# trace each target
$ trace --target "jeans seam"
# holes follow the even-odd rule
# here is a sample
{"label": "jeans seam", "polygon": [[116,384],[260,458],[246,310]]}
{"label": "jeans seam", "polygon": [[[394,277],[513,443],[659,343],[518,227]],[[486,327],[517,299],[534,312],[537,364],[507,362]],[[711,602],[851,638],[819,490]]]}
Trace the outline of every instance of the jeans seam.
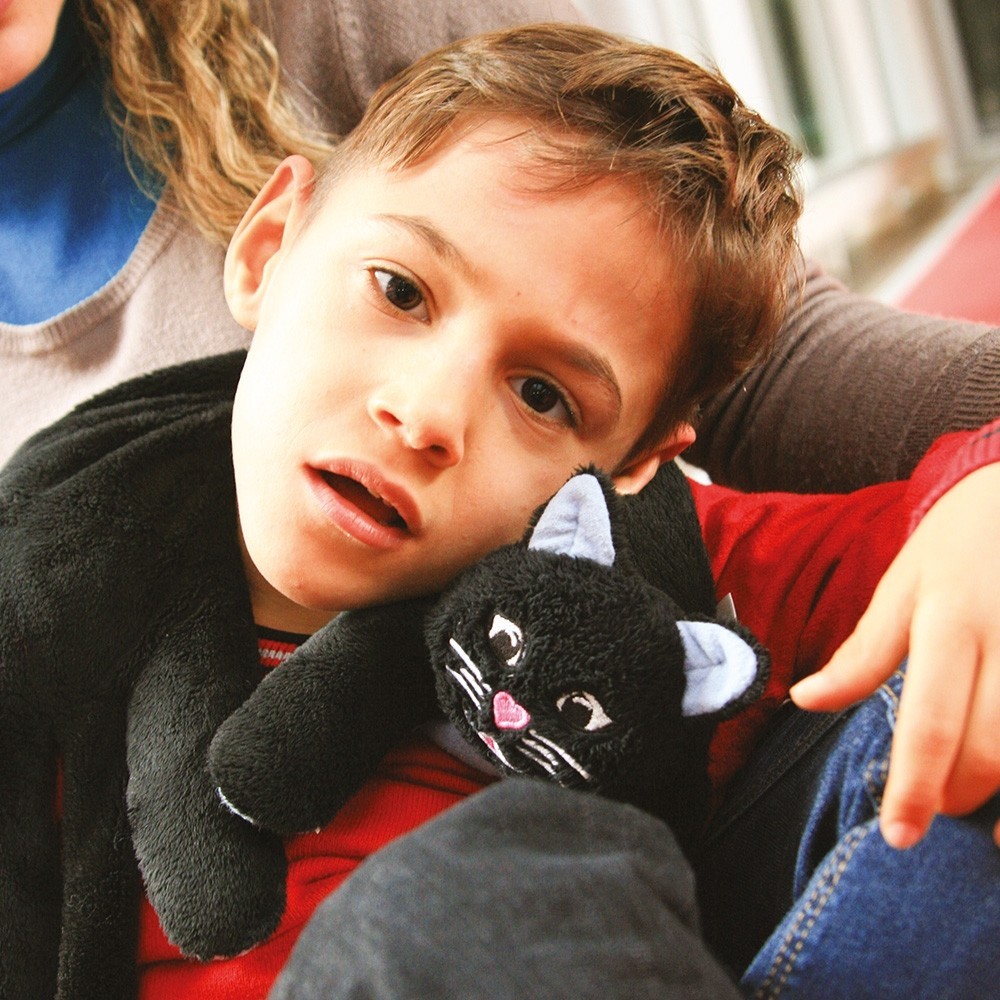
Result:
{"label": "jeans seam", "polygon": [[880,811],[883,796],[888,773],[889,761],[888,757],[881,757],[869,762],[865,769],[864,776],[864,782],[872,805],[876,812]]}
{"label": "jeans seam", "polygon": [[[889,756],[887,754],[869,761],[863,772],[863,781],[876,814],[880,811],[889,769]],[[905,673],[897,669],[892,676],[878,689],[878,694],[884,702],[887,714],[886,721],[893,732],[895,727],[895,719],[899,706],[899,696],[892,686],[893,680],[905,678]]]}
{"label": "jeans seam", "polygon": [[898,679],[901,684],[905,677],[905,672],[901,669],[896,669],[893,673],[877,690],[878,695],[886,702],[886,706],[892,713],[893,719],[890,723],[890,727],[894,730],[895,726],[895,717],[898,712],[900,700],[900,696],[891,685]]}
{"label": "jeans seam", "polygon": [[824,910],[854,854],[873,828],[868,824],[851,830],[839,844],[808,899],[800,906],[797,916],[778,949],[766,976],[753,995],[754,1000],[780,996],[803,950],[811,932]]}

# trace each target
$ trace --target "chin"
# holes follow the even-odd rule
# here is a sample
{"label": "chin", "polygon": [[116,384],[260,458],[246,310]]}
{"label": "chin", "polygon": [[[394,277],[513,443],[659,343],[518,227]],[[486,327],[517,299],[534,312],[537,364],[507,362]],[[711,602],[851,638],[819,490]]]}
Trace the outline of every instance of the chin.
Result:
{"label": "chin", "polygon": [[278,575],[270,581],[272,586],[286,601],[307,613],[331,617],[341,611],[382,603],[391,599],[380,593],[373,593],[370,587],[354,587],[347,585],[341,580],[334,583],[313,580],[305,581],[296,576],[283,579]]}

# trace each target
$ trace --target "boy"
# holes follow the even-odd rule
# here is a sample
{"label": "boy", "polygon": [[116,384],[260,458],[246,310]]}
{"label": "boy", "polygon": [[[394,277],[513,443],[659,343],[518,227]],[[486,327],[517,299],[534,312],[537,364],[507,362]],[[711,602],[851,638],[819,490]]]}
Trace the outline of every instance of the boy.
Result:
{"label": "boy", "polygon": [[[768,637],[778,648],[778,660],[790,672],[771,690],[769,699],[772,705],[780,701],[789,681],[806,669],[813,669],[825,661],[850,629],[851,622],[857,619],[867,602],[871,587],[884,570],[896,549],[902,544],[907,526],[904,519],[912,509],[914,518],[919,515],[918,502],[921,489],[931,489],[927,502],[937,494],[939,478],[944,485],[965,470],[972,470],[982,461],[995,454],[996,436],[984,436],[978,443],[968,446],[972,452],[979,452],[979,456],[968,460],[968,464],[956,470],[945,470],[931,462],[922,468],[923,482],[919,476],[907,497],[903,496],[904,491],[897,487],[867,494],[864,499],[853,499],[849,501],[830,501],[826,498],[808,499],[773,498],[762,500],[758,498],[741,499],[723,491],[697,491],[717,571],[721,577],[720,585],[723,591],[733,590],[743,598],[736,603],[746,618],[759,633]],[[909,787],[896,795],[895,804],[891,801],[891,789],[883,815],[887,834],[897,846],[907,846],[918,838],[927,825],[930,815],[947,802],[935,788],[945,785],[948,768],[954,763],[954,781],[948,793],[951,797],[949,808],[953,810],[967,810],[980,804],[996,786],[996,774],[987,767],[981,769],[988,774],[979,781],[968,782],[978,790],[970,791],[962,788],[963,759],[974,758],[983,741],[983,730],[987,729],[986,742],[994,739],[983,719],[975,715],[989,715],[989,706],[996,703],[990,692],[993,681],[980,681],[980,692],[973,692],[974,681],[966,682],[966,698],[968,702],[980,701],[984,707],[970,712],[973,718],[969,725],[971,734],[965,752],[951,750],[939,754],[931,753],[929,763],[919,745],[923,742],[919,721],[911,722],[909,731],[905,728],[906,722],[899,727],[898,740],[902,745],[899,755],[900,761],[895,779],[898,786],[903,788],[909,781]],[[397,91],[390,89],[380,98],[389,105],[388,110],[377,100],[368,122],[362,125],[356,140],[360,143],[366,142],[372,128],[371,121],[391,123],[404,138],[410,131],[406,124],[408,108],[396,109],[391,100],[399,90],[405,93],[407,87],[420,88],[429,91],[437,86],[441,88],[442,115],[449,121],[449,127],[464,126],[461,142],[467,142],[466,135],[492,143],[510,136],[508,132],[477,132],[472,123],[463,123],[456,106],[463,99],[473,101],[468,92],[459,90],[458,95],[447,89],[447,80],[443,85],[436,74],[442,73],[439,57],[427,63],[422,63],[409,73],[403,75]],[[719,237],[710,248],[701,243],[695,231],[687,230],[684,238],[703,250],[701,258],[697,258],[698,250],[694,250],[695,258],[693,269],[700,277],[702,289],[708,291],[708,297],[715,300],[711,306],[704,304],[694,306],[692,342],[697,343],[697,339],[708,323],[698,321],[711,307],[721,309],[720,300],[726,299],[731,303],[750,302],[755,300],[757,294],[740,287],[744,279],[719,264],[721,248],[727,241]],[[839,685],[833,684],[832,691],[823,696],[822,692],[812,694],[811,704],[817,707],[833,707],[835,701],[843,702],[846,698],[859,697],[876,686],[882,678],[879,673],[886,674],[894,668],[906,651],[906,640],[899,637],[900,628],[905,629],[904,625],[891,630],[881,629],[889,634],[886,651],[873,658],[875,663],[853,663],[853,672],[858,673],[863,667],[865,673],[872,676],[871,681],[867,677]],[[386,967],[410,954],[414,946],[411,924],[397,911],[398,897],[392,897],[396,902],[389,906],[389,890],[385,889],[364,904],[365,916],[378,908],[390,923],[391,929],[386,935],[390,944],[380,948],[369,941],[368,954],[376,964],[384,959]],[[463,375],[468,370],[476,371],[475,364],[466,358],[472,341],[448,341],[447,361],[437,358],[442,368],[431,377],[434,391],[427,394],[434,395],[443,410],[452,404],[470,413],[473,407],[461,398]],[[496,926],[497,922],[491,919],[484,925],[470,919],[470,909],[466,907],[445,908],[445,912],[453,921],[442,920],[442,925],[433,928],[441,933],[420,933],[419,938],[430,943],[432,964],[436,955],[438,966],[447,967],[451,964],[443,960],[460,939],[464,944],[467,939],[450,933],[455,923],[481,930],[483,936],[495,935],[497,940],[504,941],[509,928]],[[386,269],[393,273],[385,275],[379,287],[399,295],[406,306],[417,314],[418,320],[412,324],[418,330],[417,323],[434,322],[431,304],[436,297],[432,289],[427,290],[410,272],[399,275],[391,269]],[[508,163],[501,160],[497,167],[499,176],[491,176],[489,166],[477,160],[474,166],[470,165],[470,173],[455,175],[453,185],[444,184],[440,190],[443,195],[449,190],[480,191],[476,198],[481,198],[488,204],[497,198],[497,191],[502,188],[501,177],[510,176]],[[555,260],[552,246],[531,243],[531,212],[523,218],[515,215],[516,207],[504,203],[505,216],[497,219],[497,225],[502,227],[505,220],[510,220],[513,228],[511,245],[517,246],[524,259],[533,262],[527,266],[533,270],[535,259]],[[485,890],[479,900],[481,911],[489,913],[500,912],[501,898],[507,896],[515,886],[521,888],[528,886],[542,897],[538,900],[539,909],[544,913],[544,903],[552,886],[543,879],[532,881],[534,873],[529,868],[521,879],[513,883],[506,881],[491,894]],[[457,885],[464,879],[475,885],[482,885],[482,878],[473,878],[472,871],[481,872],[489,870],[489,858],[477,853],[469,845],[476,838],[471,835],[462,839],[463,847],[470,848],[467,855],[454,860],[464,868],[457,878],[444,878],[446,884]],[[554,54],[568,37],[578,37],[571,33],[534,35],[530,32],[521,32],[507,40],[508,45],[523,45],[526,51],[535,44],[541,50]],[[745,751],[747,742],[747,727],[734,726],[722,736],[733,752],[728,760],[721,761],[717,766],[717,777],[725,778]],[[878,632],[886,617],[905,623],[913,613],[910,606],[897,611],[895,604],[904,602],[912,606],[914,600],[907,592],[897,600],[883,597],[883,606],[890,604],[890,614],[880,613],[880,606],[873,607],[873,618],[866,619],[866,629]],[[473,981],[493,983],[498,995],[503,995],[497,981],[500,976],[499,955],[511,954],[512,950],[498,943],[491,956],[497,966],[478,970],[479,975],[473,974],[465,962],[456,964],[461,976],[470,977]],[[920,585],[927,589],[926,576],[948,579],[944,568],[948,565],[949,553],[940,551],[934,535],[931,541],[924,544],[923,562],[931,568],[924,573],[924,581]],[[445,433],[441,428],[446,427],[445,419],[439,417],[438,437],[433,439],[437,447],[435,460],[443,465],[455,461],[460,447],[466,444],[464,437],[456,447],[456,435]],[[542,85],[538,84],[536,93],[520,94],[521,100],[526,101],[537,96],[537,104],[531,104],[530,118],[546,118],[546,109],[559,106],[559,97],[545,91]],[[952,502],[961,508],[962,499],[978,488],[982,495],[965,501],[971,505],[983,502],[995,487],[978,485],[984,482],[980,473],[980,478],[970,477],[968,484],[963,484],[961,489],[956,488]],[[745,537],[742,525],[752,519],[762,519],[766,515],[770,521],[785,519],[789,523],[779,533],[746,530]],[[775,563],[776,559],[786,559],[790,565],[782,571],[775,568],[778,580],[770,580],[767,594],[761,594],[761,565],[765,562]],[[639,85],[627,89],[617,98],[625,105],[626,113],[639,115],[642,98]],[[420,911],[426,918],[425,895],[420,892],[420,877],[428,877],[426,871],[409,883],[395,882],[396,886],[411,893]],[[391,404],[376,407],[383,420],[391,426],[401,429],[406,425],[398,411],[399,407]],[[622,488],[632,489],[646,480],[646,475],[656,463],[642,466],[641,474],[635,476],[638,466],[626,466],[630,475],[621,481]],[[479,220],[468,222],[466,230],[456,218],[449,219],[445,227],[447,232],[462,232],[461,247],[470,243],[470,237],[466,231],[473,231]],[[933,687],[937,692],[941,682],[925,681],[926,664],[911,662],[910,674],[920,679],[911,687]],[[343,919],[344,913],[338,909],[339,899],[331,900],[331,913],[340,915],[336,940],[339,946],[344,945],[344,935],[353,924]],[[673,434],[662,440],[665,446],[654,452],[657,462],[670,457],[673,447],[679,441],[675,424]],[[559,288],[553,288],[554,298],[549,300],[543,311],[549,320],[560,311],[560,304],[566,297]],[[447,151],[440,159],[431,160],[440,172],[439,178],[445,181],[453,180]],[[904,582],[895,586],[909,590],[912,580],[919,577],[903,576],[905,570],[895,569],[893,575],[889,577],[883,595],[902,576]],[[760,196],[772,205],[779,204],[787,195],[773,187],[769,195],[764,187]],[[594,61],[603,60],[600,65],[612,75],[617,69],[608,53],[592,56]],[[789,550],[790,538],[789,526],[801,533],[805,524],[809,525],[807,539],[799,538],[794,547]],[[496,50],[490,53],[490,59],[498,57],[501,64],[511,55],[508,50],[500,57],[500,51],[505,45],[491,41],[482,43],[487,46],[496,45]],[[399,996],[422,995],[419,990],[408,988],[404,980],[395,984]],[[629,980],[619,981],[618,988],[621,996],[633,996],[634,983]],[[427,125],[428,135],[426,145],[432,149],[440,127],[435,123]],[[957,551],[951,554],[955,564],[962,565],[962,573],[967,573],[968,553],[961,554]],[[317,938],[319,948],[326,949],[326,955],[339,954],[330,941],[321,936]],[[919,548],[922,538],[915,538],[904,554],[903,566],[907,556],[912,560],[920,558],[911,554]],[[419,362],[406,358],[399,367],[400,374],[413,372]],[[936,704],[932,705],[931,715],[940,717],[946,714],[942,711],[943,695],[936,693]],[[627,310],[637,304],[633,301],[612,309],[613,318],[628,315]],[[480,151],[474,145],[470,148],[465,146],[452,147],[452,152],[458,149],[463,159],[468,153],[477,158]],[[938,528],[939,524],[951,520],[947,514],[942,516],[939,509],[935,514],[935,523],[928,522],[928,529]],[[762,170],[758,177],[767,176],[770,171],[773,184],[775,173],[785,168],[773,162],[770,167]],[[956,995],[960,995],[966,984],[957,976],[951,981]],[[633,68],[619,77],[620,81],[634,84],[636,74]],[[528,239],[523,246],[518,246],[517,235],[523,226],[527,227]],[[774,551],[762,554],[753,548],[760,546],[763,537]],[[940,586],[930,599],[924,598],[923,607],[932,606],[940,596]],[[474,111],[489,106],[489,96],[478,98],[483,104],[472,103]],[[468,75],[486,71],[470,59]],[[484,399],[483,386],[470,385],[468,391]],[[869,518],[868,534],[858,535],[857,525],[862,523]],[[913,654],[914,659],[927,658],[918,641]],[[475,45],[465,45],[459,49],[465,59],[475,49]],[[650,286],[642,279],[650,297],[655,299],[657,286],[655,282]],[[268,355],[267,370],[271,371],[278,362],[275,357]],[[580,955],[585,946],[579,943],[577,950],[570,949],[568,953],[571,957]],[[661,219],[660,226],[678,225],[677,219]],[[917,781],[923,781],[923,788],[916,793],[913,789],[915,771]],[[920,720],[919,708],[914,707],[909,714],[911,719]],[[528,929],[544,934],[544,928],[529,922]],[[491,81],[480,83],[481,91],[488,95]],[[453,290],[441,295],[447,302],[457,296]],[[544,399],[555,407],[559,406],[554,397],[545,395]],[[606,982],[594,987],[595,995],[606,989]],[[621,262],[622,248],[618,248],[611,255]],[[585,907],[586,891],[581,885],[581,907]],[[982,975],[982,968],[968,970],[973,977]],[[585,179],[592,175],[585,166],[579,170]],[[818,605],[819,611],[808,606],[818,600],[820,594],[824,596]],[[908,756],[915,756],[918,764],[909,766],[908,776]],[[525,905],[534,898],[529,890],[522,901]],[[600,295],[602,301],[606,301],[610,290],[602,289]],[[804,702],[810,697],[808,691],[804,689],[799,693]],[[621,343],[619,337],[626,332],[615,329],[616,343]],[[483,835],[479,840],[480,844],[495,843]],[[592,963],[581,962],[582,966],[595,973]],[[489,812],[486,819],[480,814],[478,823],[489,823]],[[244,318],[251,326],[257,317],[254,315]],[[596,250],[588,245],[584,252],[591,256]],[[794,607],[782,607],[783,601],[794,601]],[[677,210],[677,201],[669,201],[669,209]],[[564,926],[558,940],[564,943],[566,935]],[[486,180],[482,188],[476,189],[476,180]],[[957,588],[956,582],[952,580],[947,583],[946,588]],[[316,988],[318,992],[323,989],[324,980],[320,979]],[[603,237],[600,245],[607,250],[610,246]],[[698,204],[699,198],[692,195],[690,205]],[[965,773],[977,770],[977,765],[965,768]],[[525,459],[524,468],[531,468],[531,459]],[[502,298],[496,303],[501,312],[504,307]],[[386,874],[376,861],[374,870]],[[407,187],[405,197],[410,197],[414,189]],[[420,115],[427,115],[427,107],[420,107]],[[913,705],[922,696],[918,694],[911,698]],[[694,398],[701,398],[700,390],[694,389]],[[754,567],[756,575],[749,574],[746,567]],[[534,202],[531,206],[532,213],[540,210]],[[438,248],[437,254],[455,253]],[[522,804],[516,801],[513,807],[508,803],[508,808],[518,808]],[[509,869],[504,865],[505,878],[509,879]],[[947,635],[946,629],[940,626],[939,634]],[[483,833],[481,826],[473,826],[477,833]],[[729,328],[729,321],[723,321],[719,325]],[[766,143],[765,135],[762,131],[758,137]],[[741,168],[737,168],[733,181],[737,179]],[[538,251],[538,257],[531,253],[529,247]],[[560,972],[565,971],[565,965],[557,965]],[[477,259],[483,259],[489,255],[483,252]],[[519,123],[515,127],[519,132],[524,126]],[[978,668],[977,664],[970,668],[974,674]],[[942,737],[940,743],[946,744],[948,737]],[[546,223],[546,231],[551,232],[553,228]],[[503,506],[509,508],[513,505],[506,501]],[[950,970],[953,966],[937,963]],[[261,517],[261,524],[267,523],[267,518]],[[401,278],[400,282],[394,283],[396,275]],[[740,251],[749,252],[745,244]],[[820,554],[813,559],[813,553],[818,550]],[[464,301],[472,298],[466,292]],[[619,285],[623,279],[619,277],[615,280]],[[388,145],[389,156],[394,148]],[[918,745],[915,753],[912,748],[914,743]],[[573,992],[564,981],[564,988]],[[537,79],[544,79],[544,74],[539,74]],[[573,156],[578,155],[579,150],[573,150]],[[533,788],[532,794],[542,794]],[[498,813],[493,813],[494,819],[499,819]],[[415,152],[421,152],[424,147],[420,146]],[[529,979],[532,967],[528,964]],[[459,115],[456,122],[451,115]],[[594,808],[602,808],[601,804],[595,804]],[[912,749],[906,750],[907,741]],[[573,121],[571,111],[567,117]],[[609,78],[603,77],[606,86]],[[387,137],[384,141],[388,144],[391,140]],[[549,290],[546,279],[545,292]],[[450,565],[444,575],[452,570]],[[857,995],[858,985],[852,995]],[[351,916],[358,916],[355,909]],[[993,469],[985,475],[993,475]],[[432,237],[424,236],[425,242]],[[701,234],[708,230],[707,224]],[[394,861],[400,862],[398,854]],[[825,578],[832,575],[832,581]],[[470,490],[470,495],[478,495]],[[918,947],[911,942],[910,947]],[[260,336],[259,326],[256,335]],[[463,423],[462,430],[467,433]],[[991,857],[986,863],[993,862]],[[494,151],[491,144],[488,149]],[[629,152],[623,152],[625,158]],[[364,968],[364,961],[359,964]],[[832,670],[830,676],[836,675]],[[842,689],[847,691],[846,697]],[[405,857],[401,863],[405,865]]]}
{"label": "boy", "polygon": [[[530,512],[581,464],[592,461],[613,470],[619,490],[636,491],[694,438],[690,420],[698,400],[739,373],[766,345],[780,314],[798,204],[790,188],[791,153],[783,137],[745,110],[722,80],[667,53],[621,42],[587,28],[537,27],[470,40],[422,61],[380,92],[366,118],[315,183],[311,165],[298,157],[285,161],[255,201],[232,241],[225,276],[227,301],[255,337],[233,402],[232,453],[239,515],[234,525],[255,623],[263,628],[302,635],[319,629],[340,610],[433,591],[487,550],[521,535]],[[323,833],[290,841],[289,910],[276,935],[243,956],[211,964],[184,962],[157,934],[154,914],[144,908],[140,945],[143,996],[262,996],[310,909],[334,888],[356,860],[478,786],[475,775],[418,742],[402,749]],[[33,461],[31,445],[17,461]]]}

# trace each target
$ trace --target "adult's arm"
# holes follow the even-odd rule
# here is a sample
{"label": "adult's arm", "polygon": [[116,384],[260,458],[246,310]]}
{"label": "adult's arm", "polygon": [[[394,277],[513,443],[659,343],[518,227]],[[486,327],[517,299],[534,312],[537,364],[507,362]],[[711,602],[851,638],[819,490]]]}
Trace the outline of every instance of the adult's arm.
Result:
{"label": "adult's arm", "polygon": [[980,426],[1000,414],[1000,328],[903,312],[849,291],[810,261],[792,293],[789,310],[774,354],[732,388],[709,401],[699,428],[699,442],[684,456],[707,470],[715,480],[747,490],[846,491],[877,482],[906,478],[932,442],[943,432]]}
{"label": "adult's arm", "polygon": [[454,40],[496,28],[537,21],[581,21],[581,16],[568,0],[268,0],[254,0],[259,11],[270,8],[270,15],[258,13],[279,51],[282,68],[295,93],[318,126],[342,135],[357,123],[370,96],[380,84],[425,53]]}

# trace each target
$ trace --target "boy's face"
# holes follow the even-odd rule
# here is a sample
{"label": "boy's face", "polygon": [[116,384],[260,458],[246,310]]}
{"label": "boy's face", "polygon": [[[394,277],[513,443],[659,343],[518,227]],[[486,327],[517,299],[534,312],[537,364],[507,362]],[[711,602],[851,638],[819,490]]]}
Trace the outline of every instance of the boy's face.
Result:
{"label": "boy's face", "polygon": [[313,171],[301,157],[286,160],[253,204],[231,244],[226,271],[226,293],[235,317],[255,333],[234,405],[233,446],[241,531],[258,623],[303,631],[318,627],[339,610],[440,590],[458,571],[495,547],[520,538],[534,509],[556,491],[578,466],[591,462],[618,472],[618,489],[634,492],[694,437],[690,426],[681,428],[655,453],[624,462],[654,414],[673,353],[688,329],[682,278],[631,187],[612,178],[569,192],[541,192],[512,123],[487,121],[404,171],[354,170],[341,177],[305,225]]}

